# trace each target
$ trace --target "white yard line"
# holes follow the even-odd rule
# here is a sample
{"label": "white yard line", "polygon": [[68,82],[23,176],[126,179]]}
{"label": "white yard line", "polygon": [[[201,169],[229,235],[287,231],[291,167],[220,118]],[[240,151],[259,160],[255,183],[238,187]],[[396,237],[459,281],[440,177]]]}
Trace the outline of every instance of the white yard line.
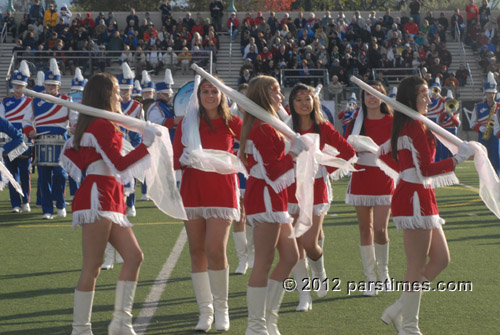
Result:
{"label": "white yard line", "polygon": [[164,264],[161,271],[152,286],[149,294],[143,304],[139,315],[136,319],[133,326],[137,334],[141,335],[145,334],[153,316],[155,315],[160,299],[166,287],[167,283],[187,241],[187,235],[184,227],[183,228],[168,258]]}

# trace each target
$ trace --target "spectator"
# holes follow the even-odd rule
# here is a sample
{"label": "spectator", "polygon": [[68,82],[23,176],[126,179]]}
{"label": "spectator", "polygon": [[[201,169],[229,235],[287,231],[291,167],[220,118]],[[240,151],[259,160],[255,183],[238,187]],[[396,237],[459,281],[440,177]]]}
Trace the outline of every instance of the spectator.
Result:
{"label": "spectator", "polygon": [[[232,12],[230,17],[227,22],[228,34],[232,37],[232,41],[234,41],[238,33],[240,25],[240,23],[237,17],[235,12]],[[232,32],[231,31],[232,28]]]}
{"label": "spectator", "polygon": [[[108,50],[111,56],[117,56],[121,53],[119,52],[124,49],[124,44],[119,32],[120,31],[114,31],[114,32],[111,38],[109,39],[108,44]],[[130,47],[127,45],[129,49],[130,51]],[[131,64],[131,62],[128,63]]]}
{"label": "spectator", "polygon": [[7,13],[5,17],[3,19],[3,24],[7,24],[6,25],[7,32],[12,34],[13,41],[15,41],[17,37],[17,32],[16,23],[11,11],[7,11]]}
{"label": "spectator", "polygon": [[439,76],[441,79],[446,69],[446,66],[442,65],[439,57],[435,57],[434,60],[434,64],[430,65],[429,67],[429,71],[434,79]]}
{"label": "spectator", "polygon": [[131,8],[130,13],[126,18],[127,27],[131,26],[130,20],[131,21],[133,20],[136,25],[139,23],[139,19],[134,8]]}
{"label": "spectator", "polygon": [[44,16],[44,9],[40,2],[40,0],[34,0],[32,5],[30,6],[29,13],[30,22],[28,23],[34,23],[37,19],[39,22],[43,22]]}
{"label": "spectator", "polygon": [[108,12],[108,16],[106,20],[105,21],[107,26],[113,25],[114,30],[118,30],[118,24],[116,20],[113,15],[113,12],[109,11],[111,12]]}
{"label": "spectator", "polygon": [[466,23],[467,31],[469,31],[473,26],[473,22],[478,22],[479,24],[479,10],[476,4],[474,4],[474,0],[469,0],[469,3],[465,6],[466,16]]}
{"label": "spectator", "polygon": [[17,57],[21,57],[23,56],[23,52],[25,49],[25,48],[21,39],[16,39],[16,44],[13,49],[12,51],[13,55],[16,51],[17,53]]}
{"label": "spectator", "polygon": [[293,21],[296,28],[298,30],[304,29],[308,24],[307,25],[307,21],[304,17],[304,14],[301,10],[298,14],[298,17]]}
{"label": "spectator", "polygon": [[25,48],[29,47],[33,50],[37,50],[38,48],[38,44],[37,40],[35,40],[33,31],[28,30],[25,35],[24,39],[22,40],[22,44],[24,47]]}
{"label": "spectator", "polygon": [[446,17],[444,12],[441,12],[438,21],[439,25],[441,25],[442,26],[444,31],[446,32],[448,30],[449,24],[448,19]]}
{"label": "spectator", "polygon": [[58,22],[56,26],[55,27],[54,31],[59,35],[63,35],[64,31],[64,29],[68,27],[68,25],[64,24],[64,19],[60,17]]}
{"label": "spectator", "polygon": [[168,47],[166,51],[163,55],[163,63],[166,68],[171,69],[172,72],[175,72],[175,67],[178,62],[178,58],[176,53],[175,53],[171,47]]}
{"label": "spectator", "polygon": [[172,9],[170,4],[170,0],[164,0],[164,3],[161,4],[159,10],[160,8],[161,13],[162,25],[165,25],[166,20],[170,15],[170,13]]}
{"label": "spectator", "polygon": [[272,34],[274,34],[278,29],[279,25],[279,21],[276,17],[276,13],[273,11],[271,11],[269,17],[267,21],[267,25],[268,25],[270,29]]}
{"label": "spectator", "polygon": [[156,40],[159,38],[158,33],[158,31],[154,28],[154,24],[152,22],[148,24],[147,29],[144,33],[143,38],[144,42],[149,45],[151,46],[155,44],[156,44]]}
{"label": "spectator", "polygon": [[479,21],[482,27],[484,28],[485,25],[489,22],[489,18],[491,14],[490,7],[488,1],[489,0],[482,0],[482,3],[478,11],[479,17]]}
{"label": "spectator", "polygon": [[223,5],[221,1],[217,0],[212,0],[212,1],[209,6],[209,9],[212,20],[214,25],[215,25],[216,31],[222,31],[222,27]]}
{"label": "spectator", "polygon": [[413,19],[413,22],[419,26],[420,26],[420,14],[421,4],[421,0],[412,0],[409,4],[410,13],[410,17],[414,18]]}
{"label": "spectator", "polygon": [[58,13],[56,9],[55,8],[54,4],[50,4],[48,9],[45,11],[44,16],[44,24],[48,26],[51,29],[55,28],[56,25],[58,21]]}
{"label": "spectator", "polygon": [[178,54],[178,61],[181,67],[181,71],[183,75],[185,74],[189,71],[189,67],[191,63],[192,57],[192,55],[189,51],[187,47],[182,48],[182,52]]}
{"label": "spectator", "polygon": [[105,23],[105,21],[104,19],[100,19],[100,23],[99,21],[98,24],[95,29],[95,35],[97,39],[98,44],[100,45],[100,44],[104,43],[105,37],[106,32],[108,28]]}
{"label": "spectator", "polygon": [[253,76],[248,68],[244,68],[246,69],[243,69],[243,72],[238,79],[238,86],[245,83],[248,83]]}
{"label": "spectator", "polygon": [[387,29],[385,30],[389,30],[392,28],[394,21],[393,17],[391,15],[391,10],[389,9],[387,9],[385,14],[382,19],[382,25]]}
{"label": "spectator", "polygon": [[95,22],[93,18],[91,17],[91,13],[87,11],[85,19],[84,18],[81,22],[81,26],[86,28],[87,32],[91,35],[95,28]]}
{"label": "spectator", "polygon": [[146,58],[147,69],[149,70],[153,70],[156,76],[160,72],[163,66],[162,59],[162,55],[157,49],[156,45],[152,45],[151,47],[151,51],[147,53]]}
{"label": "spectator", "polygon": [[459,31],[461,37],[464,33],[465,26],[464,19],[463,15],[460,13],[460,9],[456,8],[450,20],[450,24],[451,26],[450,31],[453,39],[455,39],[457,24]]}
{"label": "spectator", "polygon": [[252,17],[250,12],[247,12],[246,16],[245,17],[242,22],[244,23],[242,24],[248,24],[249,27],[251,27],[255,25],[255,22],[253,18]]}
{"label": "spectator", "polygon": [[197,65],[201,67],[205,67],[207,63],[207,59],[203,56],[205,56],[205,54],[200,48],[200,46],[196,45],[195,45],[192,50],[193,50],[192,55],[192,62]]}
{"label": "spectator", "polygon": [[198,33],[203,36],[204,34],[203,24],[203,20],[201,18],[197,18],[195,21],[195,23],[192,28],[191,31],[192,35],[194,36],[195,33]]}
{"label": "spectator", "polygon": [[191,32],[193,27],[195,23],[196,22],[192,19],[191,14],[190,12],[187,12],[185,17],[183,18],[182,22],[183,26],[187,28],[189,32]]}
{"label": "spectator", "polygon": [[21,21],[18,28],[18,32],[16,33],[19,35],[15,37],[17,38],[21,38],[22,35],[23,37],[24,32],[27,31],[29,23],[29,16],[28,16],[25,14],[23,19]]}
{"label": "spectator", "polygon": [[[454,97],[458,97],[458,87],[461,85],[456,77],[454,72],[450,72],[447,78],[445,79],[443,88],[445,88],[452,91]],[[446,95],[446,92],[443,93]]]}
{"label": "spectator", "polygon": [[419,31],[419,27],[418,26],[414,21],[413,17],[410,17],[408,23],[405,24],[403,29],[409,36],[416,37]]}
{"label": "spectator", "polygon": [[135,53],[134,54],[134,61],[133,63],[135,67],[135,71],[138,73],[142,73],[142,70],[145,69],[146,65],[147,65],[146,60],[146,56],[142,48],[143,47],[138,46]]}
{"label": "spectator", "polygon": [[467,79],[469,75],[468,71],[467,70],[463,64],[461,64],[460,63],[459,68],[456,72],[456,77],[459,83],[459,87],[460,85],[462,87],[466,85]]}
{"label": "spectator", "polygon": [[[136,49],[138,46],[138,41],[133,32],[129,32],[123,39],[123,43],[129,46],[131,50],[136,50]],[[140,72],[143,70],[139,71]]]}
{"label": "spectator", "polygon": [[340,104],[341,99],[342,95],[343,89],[344,88],[337,75],[333,75],[331,79],[330,83],[328,86],[329,100],[333,100],[337,103],[335,104]]}

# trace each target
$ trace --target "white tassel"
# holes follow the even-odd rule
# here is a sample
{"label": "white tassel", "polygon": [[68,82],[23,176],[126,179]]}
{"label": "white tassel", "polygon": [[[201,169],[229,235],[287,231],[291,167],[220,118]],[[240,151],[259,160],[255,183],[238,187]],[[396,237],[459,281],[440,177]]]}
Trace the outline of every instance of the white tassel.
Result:
{"label": "white tassel", "polygon": [[164,82],[167,84],[172,85],[174,84],[174,82],[171,71],[170,69],[166,69],[165,72]]}
{"label": "white tassel", "polygon": [[135,74],[134,71],[132,71],[127,62],[123,62],[122,64],[122,68],[123,78],[127,79],[131,79],[135,78]]}
{"label": "white tassel", "polygon": [[60,76],[60,72],[59,68],[57,64],[57,60],[55,58],[51,58],[50,61],[50,66],[49,68],[53,75]]}
{"label": "white tassel", "polygon": [[36,82],[36,86],[44,86],[45,76],[44,72],[42,71],[38,71],[37,74]]}
{"label": "white tassel", "polygon": [[81,82],[85,79],[84,78],[82,74],[81,70],[78,66],[75,70],[75,72],[74,79],[75,79]]}
{"label": "white tassel", "polygon": [[31,74],[27,63],[24,59],[23,62],[22,60],[19,68],[18,71],[22,73],[23,75],[24,76],[29,78]]}
{"label": "white tassel", "polygon": [[149,73],[147,72],[149,71],[144,70],[142,72],[142,79],[141,83],[144,85],[152,81],[151,80]]}

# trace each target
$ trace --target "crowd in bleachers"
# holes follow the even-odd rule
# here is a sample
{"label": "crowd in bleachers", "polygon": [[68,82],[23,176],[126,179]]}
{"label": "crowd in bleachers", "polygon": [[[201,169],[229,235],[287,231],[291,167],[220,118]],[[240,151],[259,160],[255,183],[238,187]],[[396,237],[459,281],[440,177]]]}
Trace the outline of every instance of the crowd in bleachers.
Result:
{"label": "crowd in bleachers", "polygon": [[[17,43],[13,51],[18,51],[20,58],[32,62],[37,70],[47,70],[48,59],[55,56],[60,60],[59,65],[64,74],[67,70],[73,74],[76,67],[81,67],[86,74],[98,69],[102,71],[113,61],[127,62],[140,73],[145,69],[158,73],[166,67],[186,72],[190,63],[194,62],[204,67],[209,61],[209,53],[205,52],[211,50],[215,64],[219,41],[210,17],[203,17],[198,13],[194,19],[189,12],[183,18],[175,19],[172,14],[169,0],[165,0],[158,9],[161,13],[162,27],[156,27],[148,11],[140,18],[132,8],[124,26],[120,27],[112,11],[106,14],[101,12],[94,18],[89,12],[84,15],[72,13],[66,3],[58,10],[52,3],[45,11],[39,0],[35,0],[30,8],[29,13],[25,13],[20,23],[16,24],[11,12],[6,15],[3,22],[9,22],[9,31]],[[89,55],[94,60],[89,64]],[[39,51],[51,51],[49,53]]]}

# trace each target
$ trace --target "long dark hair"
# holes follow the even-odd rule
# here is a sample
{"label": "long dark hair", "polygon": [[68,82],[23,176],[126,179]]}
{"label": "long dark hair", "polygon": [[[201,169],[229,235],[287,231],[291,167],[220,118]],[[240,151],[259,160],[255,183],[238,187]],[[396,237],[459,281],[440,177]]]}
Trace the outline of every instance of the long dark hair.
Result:
{"label": "long dark hair", "polygon": [[[293,130],[297,132],[300,131],[300,118],[295,110],[293,100],[294,102],[295,97],[299,91],[308,91],[312,96],[314,92],[314,88],[308,85],[301,83],[297,83],[293,88],[290,94],[289,99],[289,105],[291,116],[292,116]],[[313,109],[311,113],[310,112],[310,117],[313,121],[313,133],[320,133],[319,124],[324,123],[325,120],[322,114],[320,105],[319,98],[313,96]]]}
{"label": "long dark hair", "polygon": [[[368,119],[367,118],[367,107],[365,103],[365,98],[366,94],[364,90],[362,90],[361,97],[361,110],[363,113],[364,118],[363,119],[363,123],[360,131],[360,135],[364,135],[365,133],[364,120]],[[373,87],[374,86],[378,87],[381,93],[385,95],[387,95],[386,89],[384,85],[380,81],[376,80],[375,80],[366,81],[368,85]],[[393,109],[388,105],[384,102],[382,100],[380,107],[380,112],[384,114],[394,115],[393,114]],[[353,119],[352,124],[354,126],[355,119]]]}
{"label": "long dark hair", "polygon": [[[409,107],[414,110],[417,110],[417,98],[420,86],[427,85],[427,81],[418,76],[411,76],[402,80],[398,88],[396,99],[399,102]],[[397,161],[397,144],[399,135],[404,127],[413,119],[400,112],[396,111],[394,115],[391,138],[392,157]]]}
{"label": "long dark hair", "polygon": [[[81,103],[88,106],[112,112],[118,113],[120,111],[114,111],[111,102],[111,98],[113,94],[113,88],[114,84],[118,85],[117,79],[109,73],[104,72],[93,75],[88,81],[84,89]],[[96,118],[96,117],[86,115],[82,113],[79,113],[77,123],[74,134],[73,145],[76,150],[79,150],[80,146],[80,142],[84,132],[88,127]]]}
{"label": "long dark hair", "polygon": [[[226,96],[223,92],[219,90],[221,95],[221,100],[217,107],[217,111],[219,116],[223,119],[225,124],[232,135],[234,135],[234,133],[229,126],[229,120],[233,118],[230,109],[228,105]],[[200,81],[198,88],[197,95],[199,103],[199,107],[200,117],[204,119],[213,131],[215,131],[211,122],[206,112],[206,111],[201,102],[201,89],[202,85],[209,81],[205,78]]]}

